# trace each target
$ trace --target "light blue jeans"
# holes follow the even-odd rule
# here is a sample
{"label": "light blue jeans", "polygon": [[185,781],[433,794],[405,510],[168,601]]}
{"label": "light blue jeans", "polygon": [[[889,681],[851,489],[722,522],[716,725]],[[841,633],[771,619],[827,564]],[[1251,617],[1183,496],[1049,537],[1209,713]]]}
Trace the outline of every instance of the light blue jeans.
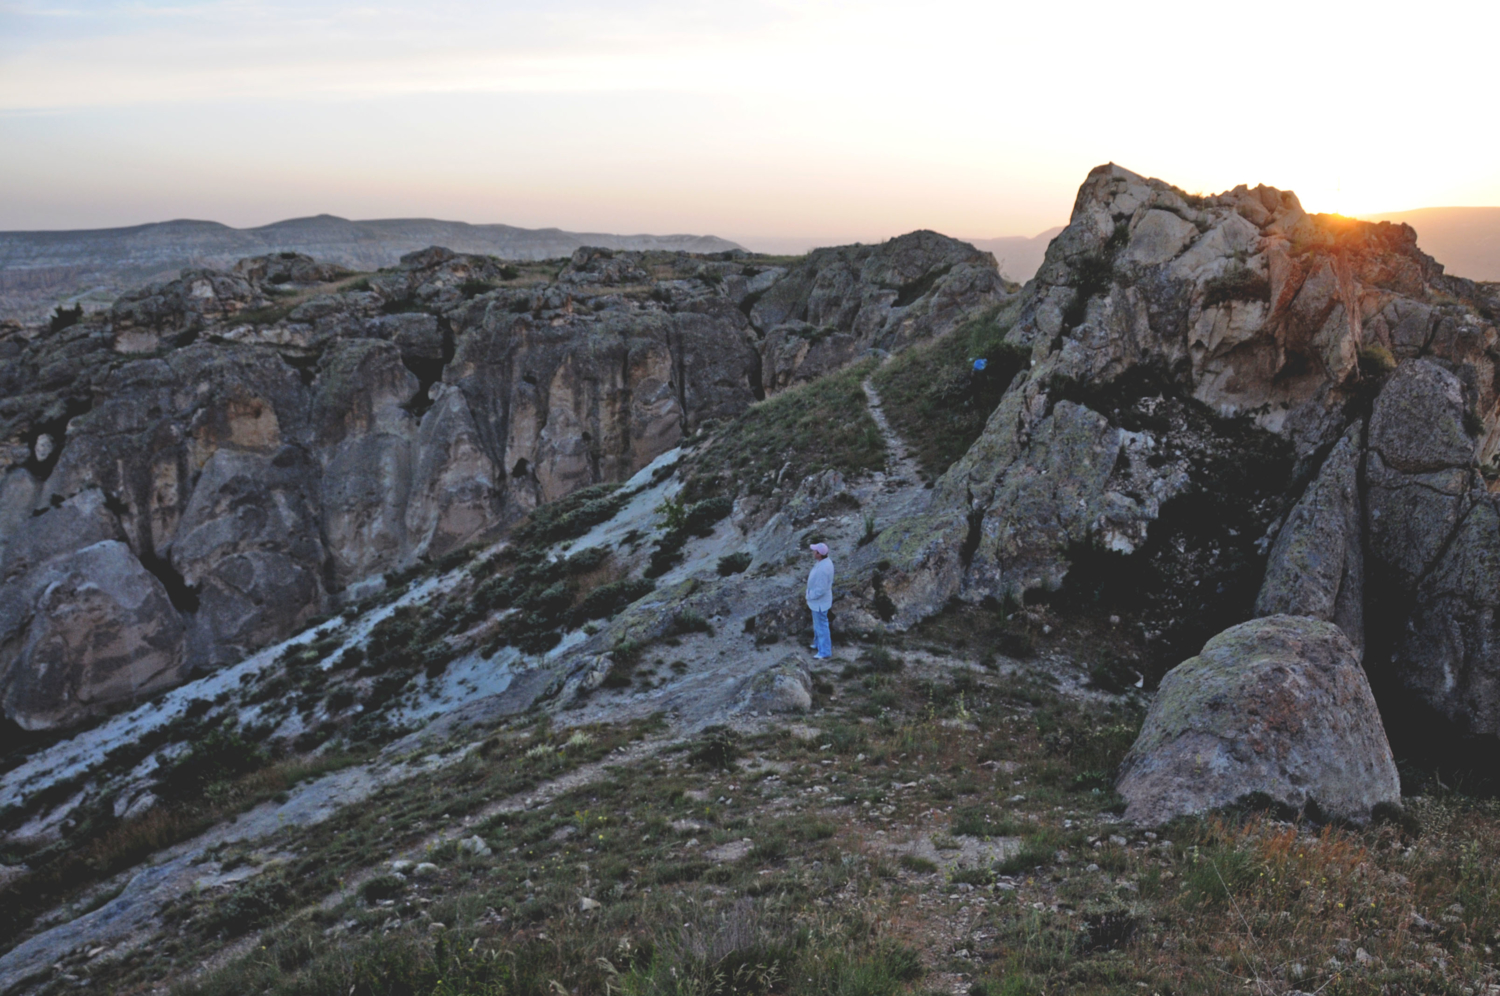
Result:
{"label": "light blue jeans", "polygon": [[832,649],[827,610],[812,609],[815,651],[818,658],[831,657]]}

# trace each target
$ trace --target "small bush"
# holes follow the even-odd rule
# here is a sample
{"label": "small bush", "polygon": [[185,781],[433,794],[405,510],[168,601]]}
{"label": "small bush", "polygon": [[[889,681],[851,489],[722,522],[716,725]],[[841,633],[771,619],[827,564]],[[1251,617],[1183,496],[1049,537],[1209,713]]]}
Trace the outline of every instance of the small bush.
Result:
{"label": "small bush", "polygon": [[623,579],[598,586],[588,593],[572,611],[570,618],[573,625],[577,626],[586,621],[612,617],[626,606],[650,593],[655,587],[654,581],[646,579]]}
{"label": "small bush", "polygon": [[717,572],[719,576],[725,577],[744,572],[749,566],[753,557],[747,552],[738,552],[720,557],[717,564]]}
{"label": "small bush", "polygon": [[912,854],[902,854],[897,863],[906,870],[919,874],[930,874],[935,873],[940,869],[936,863],[926,858]]}
{"label": "small bush", "polygon": [[407,884],[393,874],[374,876],[362,884],[359,890],[360,897],[369,905],[374,905],[381,900],[394,898],[404,892]]}
{"label": "small bush", "polygon": [[1056,848],[1046,835],[1038,834],[1025,839],[1017,852],[1008,856],[993,867],[997,874],[1012,875],[1052,863]]}
{"label": "small bush", "polygon": [[884,646],[876,646],[869,649],[864,656],[868,659],[869,671],[882,674],[889,674],[898,672],[904,668],[905,664],[904,660]]}
{"label": "small bush", "polygon": [[1240,265],[1229,269],[1222,275],[1212,278],[1205,283],[1205,306],[1213,306],[1233,301],[1270,301],[1270,284],[1267,278],[1246,266]]}
{"label": "small bush", "polygon": [[668,637],[684,635],[695,633],[704,633],[710,636],[716,634],[713,625],[699,613],[690,609],[684,609],[676,615],[664,634]]}
{"label": "small bush", "polygon": [[705,538],[711,534],[714,526],[733,511],[733,499],[727,496],[716,496],[694,503],[686,509],[682,528],[693,535]]}
{"label": "small bush", "polygon": [[230,780],[260,769],[270,762],[264,750],[242,738],[234,728],[220,728],[211,732],[191,747],[188,752],[169,763],[158,776],[159,794],[164,798],[179,800],[202,798],[210,785]]}
{"label": "small bush", "polygon": [[586,548],[571,555],[565,562],[564,567],[567,574],[576,576],[590,573],[600,568],[613,555],[608,548],[600,546]]}
{"label": "small bush", "polygon": [[984,838],[989,837],[1014,835],[1018,828],[1010,819],[996,815],[984,806],[969,806],[958,809],[955,813],[950,828],[951,834]]}
{"label": "small bush", "polygon": [[713,726],[704,730],[702,737],[695,743],[689,753],[689,760],[696,765],[719,769],[728,769],[733,767],[741,753],[733,730],[720,726]]}
{"label": "small bush", "polygon": [[282,911],[295,904],[295,894],[282,873],[266,872],[241,884],[228,894],[214,903],[198,925],[204,935],[232,938],[274,922]]}
{"label": "small bush", "polygon": [[77,304],[73,308],[68,309],[59,304],[55,308],[54,312],[49,321],[49,331],[53,333],[59,332],[80,322],[83,316],[83,309],[81,304]]}

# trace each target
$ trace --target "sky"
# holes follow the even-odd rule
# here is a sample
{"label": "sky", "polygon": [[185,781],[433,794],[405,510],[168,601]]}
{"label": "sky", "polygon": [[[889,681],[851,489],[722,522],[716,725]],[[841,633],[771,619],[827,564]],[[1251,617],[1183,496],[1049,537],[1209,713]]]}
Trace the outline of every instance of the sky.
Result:
{"label": "sky", "polygon": [[0,230],[92,228],[192,217],[243,227],[323,212],[354,218],[427,217],[599,232],[715,234],[749,244],[793,237],[870,242],[922,227],[970,238],[1034,234],[1064,222],[1088,169],[1109,160],[1197,193],[1261,182],[1297,191],[1307,209],[1362,214],[1435,206],[1500,205],[1500,129],[1493,127],[1494,43],[1500,36],[1500,3],[1339,2],[1182,3],[767,0],[703,3],[642,0],[492,0],[486,3],[203,0],[0,0]]}

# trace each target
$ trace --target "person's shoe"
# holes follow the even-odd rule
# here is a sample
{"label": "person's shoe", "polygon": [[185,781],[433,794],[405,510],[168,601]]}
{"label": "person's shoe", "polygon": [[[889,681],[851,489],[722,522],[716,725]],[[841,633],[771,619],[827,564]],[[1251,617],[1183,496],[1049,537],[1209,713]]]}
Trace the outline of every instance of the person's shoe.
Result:
{"label": "person's shoe", "polygon": [[815,655],[814,660],[825,660],[832,659],[832,654],[828,655]]}

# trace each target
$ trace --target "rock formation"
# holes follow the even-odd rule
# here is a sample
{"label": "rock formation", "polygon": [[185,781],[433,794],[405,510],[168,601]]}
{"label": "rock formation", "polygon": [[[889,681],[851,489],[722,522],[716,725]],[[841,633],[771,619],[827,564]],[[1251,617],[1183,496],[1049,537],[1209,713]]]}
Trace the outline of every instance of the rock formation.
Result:
{"label": "rock formation", "polygon": [[1199,655],[1184,662],[1165,675],[1137,741],[1123,763],[1117,789],[1127,802],[1126,817],[1138,823],[1155,824],[1259,796],[1292,810],[1364,822],[1378,805],[1400,805],[1400,782],[1375,702],[1353,646],[1337,626],[1307,617],[1276,615],[1238,625],[1211,639]]}
{"label": "rock formation", "polygon": [[1486,483],[1496,477],[1500,435],[1495,358],[1500,297],[1493,286],[1447,277],[1406,227],[1306,214],[1292,194],[1263,187],[1198,198],[1111,165],[1097,168],[1081,188],[1071,220],[1026,291],[1008,340],[1031,350],[1031,367],[1018,375],[976,444],[943,476],[928,512],[883,534],[866,559],[891,561],[881,580],[901,625],[925,616],[948,599],[1114,598],[1136,610],[1158,674],[1192,654],[1215,632],[1255,614],[1291,613],[1335,621],[1364,654],[1379,696],[1409,694],[1453,730],[1500,737],[1500,662],[1491,653],[1497,513]]}
{"label": "rock formation", "polygon": [[[699,429],[739,414],[763,394],[767,357],[784,357],[783,318],[827,320],[841,328],[839,352],[814,358],[821,371],[880,347],[940,331],[967,311],[1005,295],[991,257],[933,233],[916,233],[880,246],[849,249],[855,269],[837,251],[788,270],[740,252],[713,255],[580,249],[565,263],[529,266],[428,248],[366,278],[287,252],[243,260],[231,272],[197,269],[120,298],[111,311],[58,331],[13,328],[0,345],[0,568],[7,582],[0,622],[0,683],[7,718],[29,729],[66,725],[110,704],[239,659],[357,596],[383,575],[497,536],[533,508],[591,484],[622,481]],[[767,292],[793,277],[806,283],[775,312],[776,329],[753,318]],[[75,583],[84,551],[102,574],[99,592]]]}
{"label": "rock formation", "polygon": [[929,231],[918,231],[879,245],[816,249],[763,292],[752,291],[748,312],[752,324],[766,332],[763,379],[767,393],[814,379],[843,365],[870,347],[892,351],[929,336],[986,304],[1003,299],[1006,292],[993,255]]}

